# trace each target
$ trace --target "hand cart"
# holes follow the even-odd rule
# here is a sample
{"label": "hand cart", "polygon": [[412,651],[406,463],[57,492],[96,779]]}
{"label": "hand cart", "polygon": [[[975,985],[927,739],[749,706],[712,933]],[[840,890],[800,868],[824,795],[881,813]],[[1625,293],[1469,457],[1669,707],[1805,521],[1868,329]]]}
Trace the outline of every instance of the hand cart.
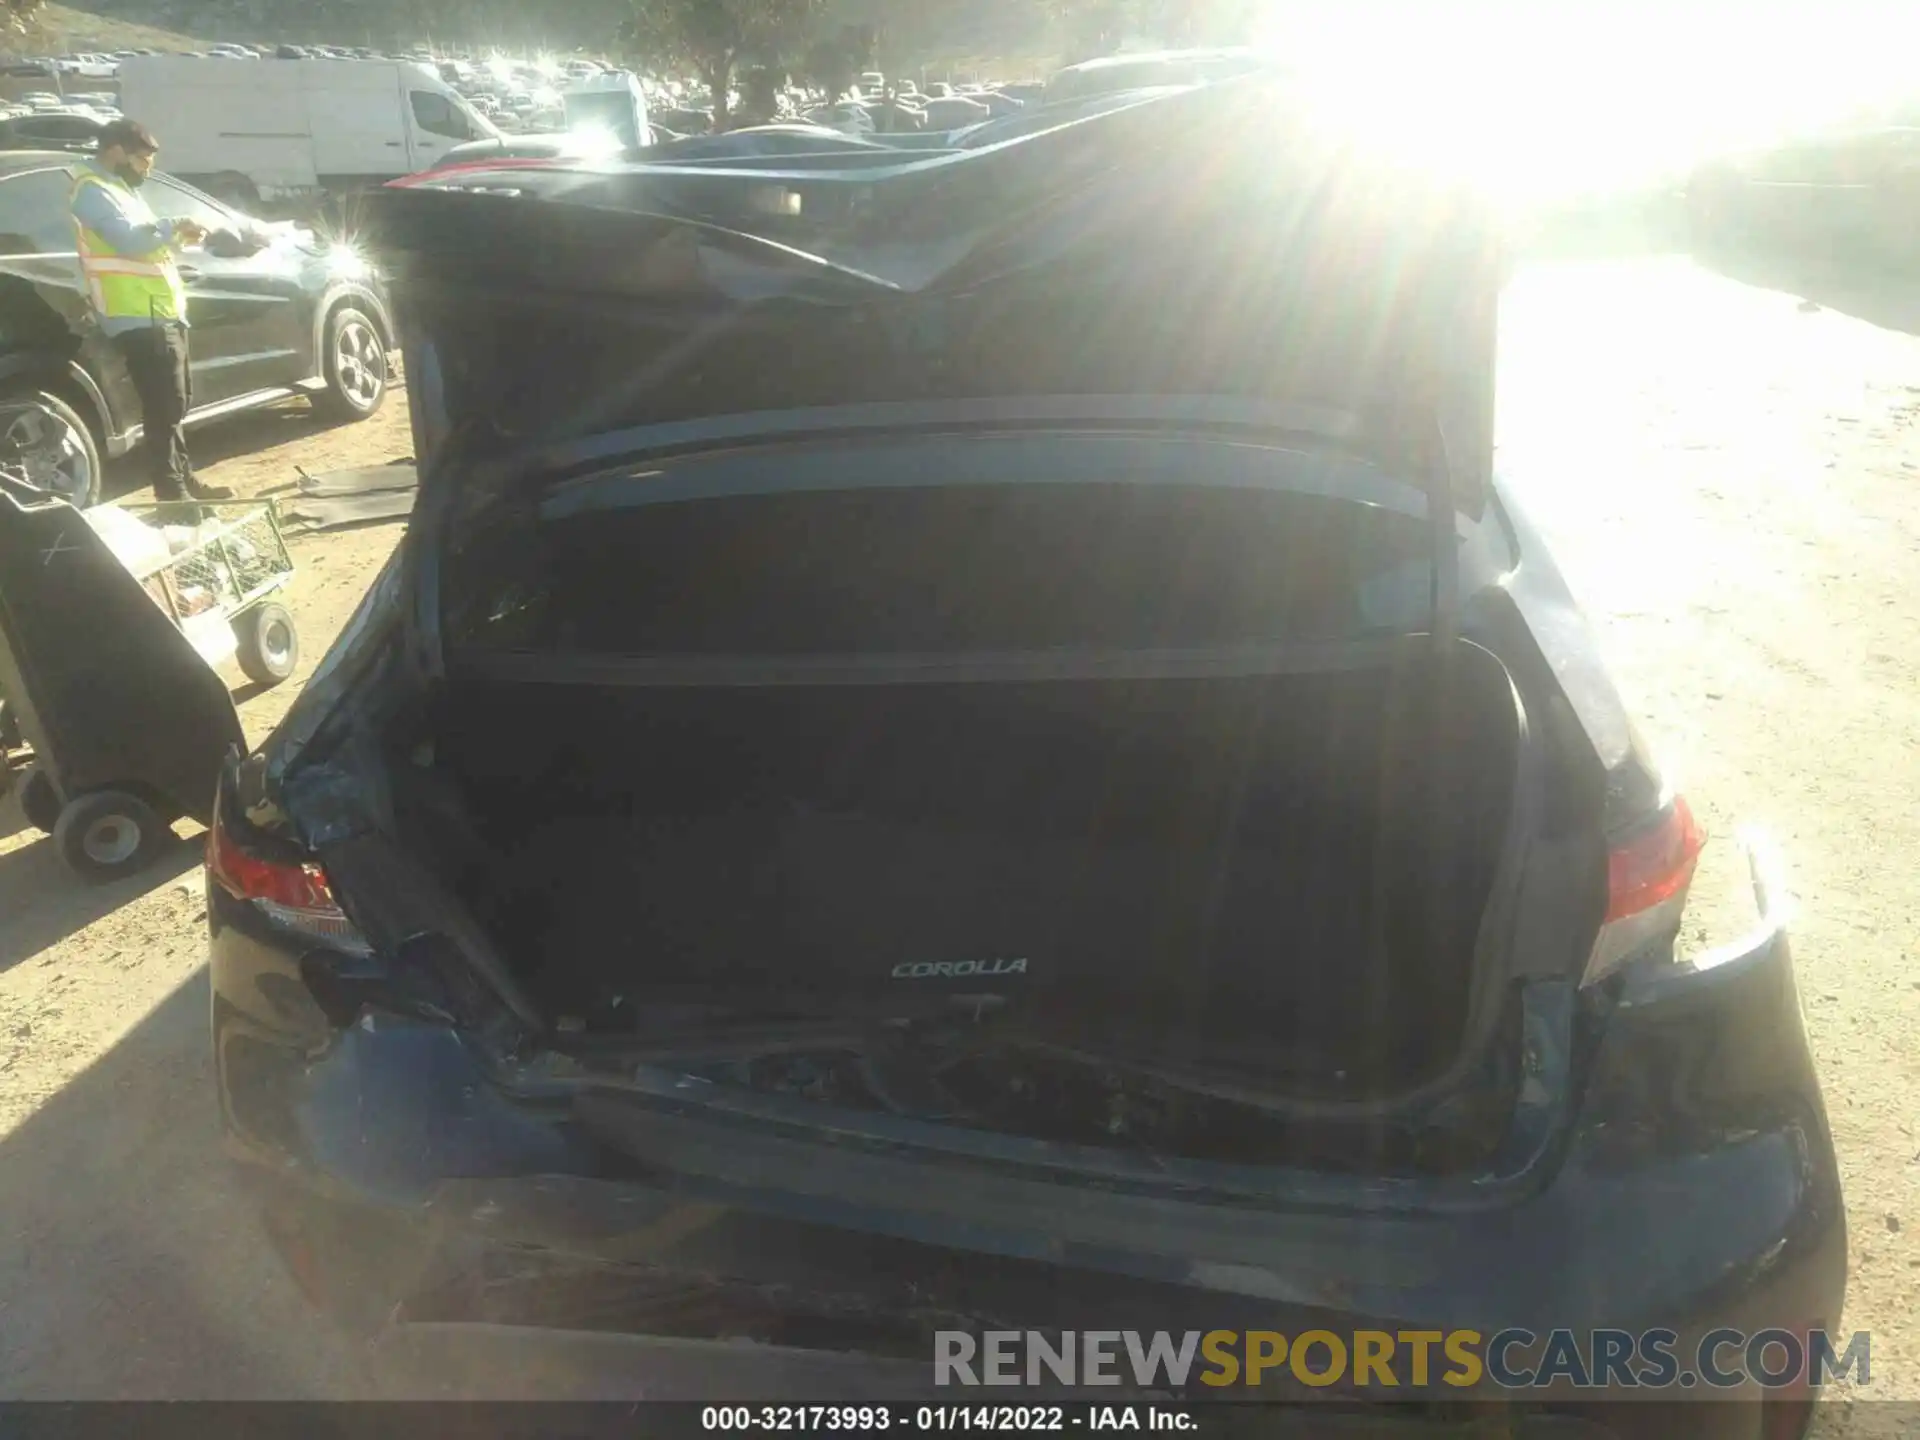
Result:
{"label": "hand cart", "polygon": [[[119,552],[102,536],[99,510],[85,515],[0,467],[0,692],[5,698],[0,754],[29,822],[51,832],[64,860],[83,877],[111,880],[143,869],[172,839],[171,824],[183,815],[208,824],[220,765],[245,738],[228,686],[209,662],[217,627],[227,631],[228,652],[280,679],[296,655],[291,619],[274,598],[293,570],[272,507],[253,503],[167,507],[153,536],[133,536],[120,515]],[[149,558],[131,567],[119,557],[130,537]]]}

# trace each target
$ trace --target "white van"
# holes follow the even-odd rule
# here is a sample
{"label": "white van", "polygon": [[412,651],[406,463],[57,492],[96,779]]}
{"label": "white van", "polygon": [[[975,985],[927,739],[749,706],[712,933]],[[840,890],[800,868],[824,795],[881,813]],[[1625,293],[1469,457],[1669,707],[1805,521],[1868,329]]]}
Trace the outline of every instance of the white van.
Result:
{"label": "white van", "polygon": [[561,95],[568,131],[577,133],[597,131],[615,138],[622,147],[634,149],[651,143],[646,96],[638,79],[631,72],[601,70],[569,81]]}
{"label": "white van", "polygon": [[162,168],[244,208],[305,199],[372,186],[431,167],[455,146],[501,133],[442,79],[423,65],[395,61],[271,60],[245,66],[197,57],[157,56],[125,61],[120,70],[121,111],[151,129],[160,142]]}

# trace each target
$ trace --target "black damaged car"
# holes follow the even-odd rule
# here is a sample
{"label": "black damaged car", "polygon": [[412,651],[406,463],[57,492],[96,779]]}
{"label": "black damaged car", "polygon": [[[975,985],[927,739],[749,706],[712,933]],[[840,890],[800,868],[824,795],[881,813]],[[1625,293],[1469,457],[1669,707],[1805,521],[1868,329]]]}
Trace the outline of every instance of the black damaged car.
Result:
{"label": "black damaged car", "polygon": [[[486,1392],[840,1398],[924,1384],[940,1330],[1671,1327],[1684,1347],[1712,1328],[1837,1327],[1846,1271],[1842,1198],[1769,867],[1757,857],[1752,933],[1710,953],[1675,953],[1702,833],[1641,744],[1547,549],[1493,469],[1491,428],[1500,246],[1477,208],[1308,130],[1276,139],[1270,96],[1244,82],[1155,98],[988,150],[871,169],[512,168],[385,191],[374,218],[403,333],[422,487],[406,541],[278,732],[225,770],[208,856],[215,1056],[227,1138],[294,1273],[318,1304],[396,1344],[467,1357]],[[1790,1435],[1806,1420],[1807,1389],[1688,1409],[1685,1434]],[[1458,1418],[1458,1390],[1394,1390],[1415,1425]],[[1493,1393],[1518,1427],[1568,1398]]]}
{"label": "black damaged car", "polygon": [[[154,174],[141,192],[159,217],[193,219],[212,232],[260,228],[271,243],[246,255],[221,255],[216,241],[179,257],[193,330],[190,427],[294,396],[307,395],[318,412],[339,422],[366,419],[378,411],[388,389],[394,330],[382,283],[359,252],[292,223],[261,225],[170,176]],[[141,436],[141,407],[123,358],[94,322],[80,273],[69,204],[73,155],[41,152],[0,153],[0,460],[19,467],[31,482],[84,508],[102,498],[104,462],[125,453]]]}

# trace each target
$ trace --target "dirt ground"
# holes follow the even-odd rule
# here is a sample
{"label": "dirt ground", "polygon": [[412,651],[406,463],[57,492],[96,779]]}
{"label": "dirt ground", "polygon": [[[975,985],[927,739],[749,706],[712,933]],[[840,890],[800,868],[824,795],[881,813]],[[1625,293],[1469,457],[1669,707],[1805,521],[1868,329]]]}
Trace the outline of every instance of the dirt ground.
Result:
{"label": "dirt ground", "polygon": [[[1854,295],[1805,277],[1754,286],[1673,257],[1536,266],[1515,281],[1506,309],[1501,400],[1501,457],[1589,608],[1638,714],[1713,834],[1687,942],[1727,939],[1746,913],[1735,831],[1764,826],[1789,861],[1802,992],[1845,1172],[1853,1238],[1847,1326],[1873,1332],[1872,1398],[1920,1397],[1920,890],[1910,878],[1920,853],[1920,505],[1920,295]],[[0,1395],[32,1397],[336,1397],[413,1391],[422,1384],[320,1329],[265,1250],[219,1156],[206,1035],[202,908],[195,855],[106,891],[79,888],[36,832],[0,839]],[[321,431],[295,406],[249,418],[195,440],[211,479],[260,494],[309,471],[380,462],[410,452],[403,405],[364,426]],[[299,541],[295,608],[308,671],[400,532],[390,525]],[[249,732],[264,735],[295,692],[291,686],[245,700]],[[1882,1428],[1843,1403],[1827,1407],[1826,1434]],[[0,833],[21,822],[0,808]]]}

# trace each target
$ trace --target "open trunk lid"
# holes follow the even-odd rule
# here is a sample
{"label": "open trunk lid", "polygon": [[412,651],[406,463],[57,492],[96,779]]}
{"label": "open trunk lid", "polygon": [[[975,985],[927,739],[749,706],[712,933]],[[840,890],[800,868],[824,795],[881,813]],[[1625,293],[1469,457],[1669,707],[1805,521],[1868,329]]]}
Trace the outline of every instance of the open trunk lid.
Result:
{"label": "open trunk lid", "polygon": [[[786,169],[518,165],[424,178],[375,198],[376,244],[394,280],[422,471],[412,615],[422,703],[382,734],[392,811],[379,828],[432,870],[472,944],[563,1046],[599,1040],[726,1089],[1075,1145],[1129,1143],[1184,1157],[1308,1157],[1291,1125],[1396,1116],[1410,1169],[1478,1163],[1426,1155],[1437,1128],[1485,1159],[1515,1101],[1518,1014],[1500,968],[1531,804],[1525,710],[1500,659],[1448,632],[1458,513],[1479,514],[1489,487],[1498,248],[1487,216],[1463,196],[1365,154],[1251,79],[1170,95],[971,153]],[[1315,544],[1310,514],[1411,537],[1370,572],[1431,574],[1436,624],[1302,626],[1310,608],[1256,588],[1368,548]],[[355,915],[403,872],[321,851]],[[977,474],[920,450],[886,477],[878,451],[936,440],[984,465],[1028,443],[1035,453]],[[1361,469],[1404,493],[1391,507],[1284,470]],[[704,1066],[680,1041],[739,1021],[743,1053]],[[1329,1140],[1338,1163],[1381,1167],[1372,1123]],[[1050,574],[1036,547],[1076,561],[1051,568],[1064,593],[1008,599],[1007,579]],[[288,808],[349,787],[288,774]],[[1359,573],[1308,590],[1355,595]],[[544,566],[516,600],[516,563]]]}
{"label": "open trunk lid", "polygon": [[1461,191],[1401,169],[1315,122],[1271,82],[1255,77],[1160,96],[981,150],[919,157],[827,157],[782,169],[529,162],[415,177],[372,198],[371,237],[392,276],[406,350],[423,487],[470,483],[477,472],[547,473],[656,449],[696,448],[721,436],[911,423],[916,404],[1062,397],[1207,398],[1239,429],[1328,433],[1426,480],[1451,510],[1480,513],[1490,473],[1495,309],[1502,263],[1490,213]]}

